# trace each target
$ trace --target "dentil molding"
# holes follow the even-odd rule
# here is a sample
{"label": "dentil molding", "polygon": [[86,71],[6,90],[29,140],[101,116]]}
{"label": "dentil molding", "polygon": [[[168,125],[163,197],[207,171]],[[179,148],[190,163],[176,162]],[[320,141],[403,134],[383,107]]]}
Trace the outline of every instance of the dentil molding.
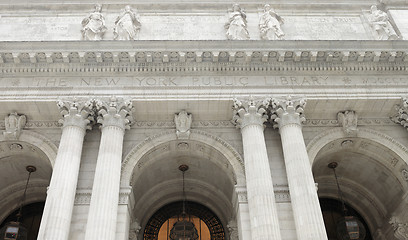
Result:
{"label": "dentil molding", "polygon": [[[398,71],[403,72],[408,69],[408,43],[404,41],[341,41],[309,41],[303,42],[287,40],[288,41],[266,41],[261,44],[255,44],[251,41],[230,41],[225,45],[226,41],[194,41],[194,45],[191,41],[102,41],[97,44],[89,41],[80,43],[67,41],[53,42],[3,42],[0,48],[0,72],[4,75],[54,73],[64,74],[68,73],[105,72],[166,72],[227,71],[231,72],[248,71],[266,72],[275,71],[359,71]],[[158,46],[167,46],[159,49]]]}

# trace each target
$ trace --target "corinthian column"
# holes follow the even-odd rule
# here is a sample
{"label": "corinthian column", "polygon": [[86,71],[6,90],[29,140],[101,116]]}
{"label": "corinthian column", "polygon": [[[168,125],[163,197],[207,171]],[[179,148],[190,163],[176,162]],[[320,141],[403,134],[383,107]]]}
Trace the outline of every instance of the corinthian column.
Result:
{"label": "corinthian column", "polygon": [[86,129],[91,129],[91,122],[93,119],[92,105],[91,101],[82,102],[74,101],[59,101],[58,105],[64,118],[59,121],[63,123],[62,134],[48,191],[44,210],[39,232],[38,240],[67,240],[69,236],[69,232],[78,178],[83,142]]}
{"label": "corinthian column", "polygon": [[234,99],[234,120],[237,126],[241,128],[245,163],[248,203],[252,240],[280,240],[281,238],[272,180],[263,131],[264,131],[264,123],[267,118],[265,113],[268,105],[268,101],[255,101],[251,99],[248,101],[241,101]]}
{"label": "corinthian column", "polygon": [[121,167],[124,131],[130,128],[130,124],[132,120],[131,112],[132,104],[130,101],[125,101],[113,98],[108,101],[97,101],[98,115],[98,121],[101,125],[102,134],[97,161],[93,186],[89,212],[86,230],[85,239],[90,240],[115,240],[116,223],[119,197]]}
{"label": "corinthian column", "polygon": [[272,120],[275,124],[275,127],[279,127],[281,138],[288,181],[298,240],[322,240],[327,239],[324,223],[319,203],[318,197],[306,148],[303,137],[301,124],[305,119],[303,116],[303,109],[306,103],[305,99],[292,99],[289,97],[283,100],[272,99]]}

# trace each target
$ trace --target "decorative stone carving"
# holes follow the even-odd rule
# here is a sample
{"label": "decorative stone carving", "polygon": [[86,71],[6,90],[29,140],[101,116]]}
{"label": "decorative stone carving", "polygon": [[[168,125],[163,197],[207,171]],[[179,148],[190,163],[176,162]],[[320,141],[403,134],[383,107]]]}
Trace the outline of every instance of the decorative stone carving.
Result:
{"label": "decorative stone carving", "polygon": [[225,25],[226,33],[228,39],[231,40],[247,40],[250,38],[249,33],[247,29],[247,23],[245,11],[238,5],[240,4],[233,4],[232,8],[232,12],[229,13],[229,17],[228,21]]}
{"label": "decorative stone carving", "polygon": [[285,34],[284,33],[281,28],[281,26],[284,22],[283,18],[278,15],[275,11],[269,4],[265,4],[264,8],[264,12],[261,17],[260,20],[259,24],[260,32],[261,39],[268,40],[270,40],[283,39]]}
{"label": "decorative stone carving", "polygon": [[117,18],[115,22],[114,33],[114,39],[117,40],[137,40],[141,26],[139,15],[138,15],[136,10],[134,10],[128,5],[127,5],[120,15]]}
{"label": "decorative stone carving", "polygon": [[398,124],[400,124],[405,128],[408,130],[408,98],[404,97],[406,98],[402,98],[401,104],[395,106],[397,113],[393,116],[391,118],[392,121]]}
{"label": "decorative stone carving", "polygon": [[101,128],[108,126],[115,126],[124,130],[126,129],[130,129],[130,126],[133,122],[133,117],[131,112],[133,107],[132,108],[132,103],[130,99],[126,100],[119,98],[113,97],[106,101],[100,100],[96,100],[96,108],[98,112],[97,122],[102,124]]}
{"label": "decorative stone carving", "polygon": [[229,239],[232,240],[237,240],[239,239],[238,228],[236,221],[237,220],[232,219],[228,222],[227,227],[229,234]]}
{"label": "decorative stone carving", "polygon": [[181,113],[175,114],[174,121],[176,125],[176,130],[177,138],[180,139],[188,139],[190,135],[190,131],[192,120],[192,115],[183,110],[183,111],[179,112]]}
{"label": "decorative stone carving", "polygon": [[141,229],[141,227],[138,221],[138,219],[134,219],[136,220],[130,225],[129,236],[129,240],[136,240],[138,239],[138,235]]}
{"label": "decorative stone carving", "polygon": [[285,125],[290,124],[296,124],[301,125],[306,120],[303,114],[306,103],[306,99],[300,98],[294,98],[293,100],[291,96],[287,96],[286,99],[277,99],[273,98],[271,101],[272,112],[271,117],[271,121],[274,128],[280,128]]}
{"label": "decorative stone carving", "polygon": [[358,117],[357,113],[354,111],[344,111],[338,113],[337,116],[339,124],[343,127],[343,130],[346,135],[356,135],[358,131],[357,127]]}
{"label": "decorative stone carving", "polygon": [[389,223],[393,226],[394,232],[394,236],[399,240],[408,240],[408,223],[401,223],[399,219],[396,217],[394,216],[390,218]]}
{"label": "decorative stone carving", "polygon": [[5,130],[3,133],[5,141],[6,140],[18,140],[21,133],[26,124],[26,116],[24,115],[20,115],[15,112],[8,115],[5,119]]}
{"label": "decorative stone carving", "polygon": [[398,39],[398,36],[392,26],[390,22],[390,20],[386,12],[379,10],[376,5],[371,6],[369,20],[372,27],[376,32],[378,41],[379,40],[394,40]]}
{"label": "decorative stone carving", "polygon": [[105,21],[104,17],[101,12],[102,10],[102,5],[98,4],[95,4],[95,8],[94,12],[90,13],[88,17],[84,18],[82,21],[82,25],[83,27],[81,31],[84,40],[102,40],[105,33],[107,29],[105,25]]}
{"label": "decorative stone carving", "polygon": [[257,124],[263,126],[265,121],[267,120],[266,109],[268,108],[270,99],[268,98],[261,100],[254,100],[252,96],[247,100],[242,101],[235,98],[232,100],[234,101],[233,108],[233,123],[239,128],[243,128],[248,125]]}
{"label": "decorative stone carving", "polygon": [[64,119],[60,119],[58,123],[63,124],[63,127],[70,126],[77,126],[86,129],[90,130],[95,121],[94,116],[93,105],[94,101],[89,99],[88,100],[80,101],[75,99],[72,101],[68,101],[58,100],[57,105],[59,108]]}
{"label": "decorative stone carving", "polygon": [[403,169],[401,172],[403,179],[408,182],[408,170],[407,169]]}

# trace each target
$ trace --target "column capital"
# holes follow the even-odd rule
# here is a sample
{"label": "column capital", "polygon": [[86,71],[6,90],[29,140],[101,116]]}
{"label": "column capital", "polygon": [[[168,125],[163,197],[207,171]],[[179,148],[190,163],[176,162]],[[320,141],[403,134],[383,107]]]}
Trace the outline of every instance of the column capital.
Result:
{"label": "column capital", "polygon": [[133,108],[132,103],[130,99],[125,100],[121,98],[112,97],[108,99],[96,99],[96,107],[98,115],[97,120],[98,123],[102,124],[101,128],[108,126],[115,126],[120,128],[124,130],[126,129],[130,129],[130,126],[133,122],[133,118],[131,112]]}
{"label": "column capital", "polygon": [[408,130],[408,99],[407,97],[403,97],[401,100],[401,103],[395,106],[397,113],[393,116],[391,118],[392,121],[403,126],[404,128]]}
{"label": "column capital", "polygon": [[288,96],[284,99],[272,98],[271,103],[272,107],[271,122],[275,128],[280,128],[283,126],[290,124],[295,124],[300,125],[306,120],[303,114],[304,108],[306,104],[306,99],[300,97],[298,98],[293,98],[290,96]]}
{"label": "column capital", "polygon": [[67,126],[74,126],[79,127],[85,130],[91,130],[94,123],[93,100],[89,99],[78,100],[80,99],[64,100],[61,99],[57,101],[57,105],[60,110],[61,114],[63,118],[59,120],[59,123],[63,124],[63,128]]}
{"label": "column capital", "polygon": [[247,100],[239,100],[235,98],[232,100],[234,101],[233,108],[234,112],[233,113],[233,123],[238,127],[242,129],[249,125],[259,125],[264,127],[264,123],[268,118],[266,114],[267,109],[269,105],[270,99],[268,98],[263,99],[259,100],[255,100],[251,97]]}

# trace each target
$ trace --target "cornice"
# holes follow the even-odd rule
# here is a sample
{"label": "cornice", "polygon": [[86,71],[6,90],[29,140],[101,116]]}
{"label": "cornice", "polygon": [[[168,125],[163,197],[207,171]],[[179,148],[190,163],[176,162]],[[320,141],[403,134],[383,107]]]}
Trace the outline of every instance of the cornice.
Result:
{"label": "cornice", "polygon": [[0,49],[0,72],[4,75],[56,74],[122,72],[186,72],[209,71],[223,72],[227,71],[240,72],[255,71],[259,72],[288,71],[359,71],[371,71],[378,72],[391,71],[404,72],[408,70],[408,41],[296,41],[288,40],[286,41],[96,41],[23,42],[2,42]]}

